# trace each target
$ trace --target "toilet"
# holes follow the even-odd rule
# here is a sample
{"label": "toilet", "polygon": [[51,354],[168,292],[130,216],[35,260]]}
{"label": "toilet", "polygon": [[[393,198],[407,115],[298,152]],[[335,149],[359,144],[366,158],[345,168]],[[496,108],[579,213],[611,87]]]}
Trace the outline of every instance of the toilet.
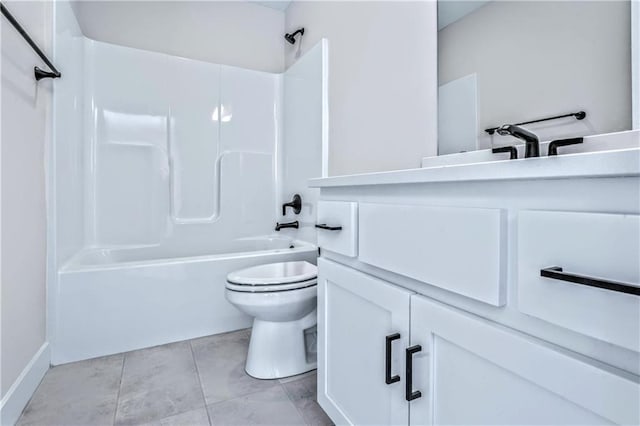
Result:
{"label": "toilet", "polygon": [[240,310],[254,318],[250,342],[245,369],[248,374],[258,379],[271,379],[287,377],[303,373],[316,368],[315,333],[317,322],[317,266],[305,261],[292,261],[259,265],[229,273],[225,291],[227,300]]}

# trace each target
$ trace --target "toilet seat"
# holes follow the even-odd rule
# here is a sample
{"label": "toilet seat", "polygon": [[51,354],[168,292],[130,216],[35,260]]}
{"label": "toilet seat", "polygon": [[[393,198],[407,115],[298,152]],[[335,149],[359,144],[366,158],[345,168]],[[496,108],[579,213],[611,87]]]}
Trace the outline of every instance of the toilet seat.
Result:
{"label": "toilet seat", "polygon": [[296,290],[317,285],[317,267],[309,262],[303,261],[287,262],[273,263],[255,266],[237,271],[228,274],[226,288],[231,291],[257,293],[275,292]]}
{"label": "toilet seat", "polygon": [[230,291],[254,293],[267,293],[297,290],[317,285],[317,279],[291,284],[256,285],[248,285],[244,284],[240,285],[227,282],[226,287]]}

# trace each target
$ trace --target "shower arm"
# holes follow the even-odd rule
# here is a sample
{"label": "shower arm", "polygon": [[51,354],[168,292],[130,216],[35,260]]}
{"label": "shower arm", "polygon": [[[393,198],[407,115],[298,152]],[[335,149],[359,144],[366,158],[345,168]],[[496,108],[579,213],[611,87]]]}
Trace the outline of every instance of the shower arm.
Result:
{"label": "shower arm", "polygon": [[291,44],[295,44],[296,40],[295,41],[295,36],[299,34],[302,36],[303,36],[305,31],[304,27],[302,27],[292,33],[289,33],[285,34],[284,38]]}

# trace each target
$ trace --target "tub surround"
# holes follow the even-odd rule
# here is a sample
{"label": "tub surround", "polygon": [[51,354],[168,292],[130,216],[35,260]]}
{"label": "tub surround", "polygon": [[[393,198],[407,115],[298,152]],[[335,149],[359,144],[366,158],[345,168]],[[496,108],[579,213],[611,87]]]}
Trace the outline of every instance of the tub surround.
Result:
{"label": "tub surround", "polygon": [[[630,283],[632,294],[640,282],[640,148],[626,145],[623,149],[535,158],[436,166],[413,170],[313,179],[310,185],[321,189],[318,219],[333,229],[319,229],[318,328],[318,401],[335,423],[457,424],[635,424],[640,422],[640,323],[640,296],[618,291],[610,282]],[[588,276],[604,288],[582,285],[563,278],[572,274]],[[541,270],[556,266],[564,269],[560,279],[545,277]],[[638,131],[628,133],[637,139]]]}
{"label": "tub surround", "polygon": [[[68,1],[55,6],[56,35],[54,59],[69,78],[56,80],[51,178],[50,236],[48,295],[48,329],[53,365],[247,327],[251,320],[224,299],[225,275],[233,270],[263,263],[299,260],[315,263],[315,206],[318,190],[306,187],[307,178],[322,175],[322,153],[326,148],[326,41],[317,44],[284,73],[269,73],[190,59],[91,40],[83,36]],[[281,205],[296,193],[302,194],[302,212],[281,217]],[[299,220],[300,228],[274,232],[276,222]]]}

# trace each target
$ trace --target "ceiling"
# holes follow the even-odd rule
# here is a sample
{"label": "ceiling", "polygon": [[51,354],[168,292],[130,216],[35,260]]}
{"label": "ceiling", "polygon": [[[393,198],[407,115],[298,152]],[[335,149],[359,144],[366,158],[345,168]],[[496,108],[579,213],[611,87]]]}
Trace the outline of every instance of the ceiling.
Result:
{"label": "ceiling", "polygon": [[281,11],[285,11],[291,2],[291,0],[276,0],[272,1],[253,1],[251,2],[256,3],[269,8],[275,9]]}
{"label": "ceiling", "polygon": [[463,18],[469,14],[490,2],[488,1],[473,0],[469,1],[447,0],[438,0],[438,31],[449,25]]}

